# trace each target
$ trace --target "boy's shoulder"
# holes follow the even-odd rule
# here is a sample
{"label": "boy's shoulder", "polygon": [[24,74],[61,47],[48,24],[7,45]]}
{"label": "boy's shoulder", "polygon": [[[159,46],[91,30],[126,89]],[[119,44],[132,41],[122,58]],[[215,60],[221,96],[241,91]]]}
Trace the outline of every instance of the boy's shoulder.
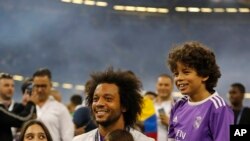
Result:
{"label": "boy's shoulder", "polygon": [[175,107],[177,106],[178,107],[183,105],[188,102],[188,96],[185,95],[175,100],[175,105],[174,103]]}
{"label": "boy's shoulder", "polygon": [[215,109],[217,109],[226,108],[224,107],[228,108],[229,108],[229,107],[223,98],[216,92],[213,94],[212,95],[209,99],[211,102],[213,106],[211,106]]}

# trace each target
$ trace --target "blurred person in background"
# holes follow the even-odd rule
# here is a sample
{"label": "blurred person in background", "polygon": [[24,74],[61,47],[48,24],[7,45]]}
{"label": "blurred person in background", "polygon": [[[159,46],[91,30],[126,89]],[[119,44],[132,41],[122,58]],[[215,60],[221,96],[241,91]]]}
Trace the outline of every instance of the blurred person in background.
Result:
{"label": "blurred person in background", "polygon": [[71,141],[73,137],[74,133],[74,126],[72,120],[72,118],[69,112],[66,107],[61,103],[55,100],[53,96],[50,95],[52,85],[51,80],[52,78],[50,70],[49,70],[45,68],[41,68],[43,69],[38,69],[33,75],[33,90],[32,92],[37,94],[38,96],[38,102],[36,103],[37,113],[37,119],[42,121],[47,127],[51,134],[54,141]]}
{"label": "blurred person in background", "polygon": [[[0,124],[0,139],[4,141],[12,141],[13,139],[13,134],[11,130],[11,127],[20,127],[24,122],[36,117],[36,108],[34,103],[37,101],[37,96],[33,94],[27,102],[25,107],[19,108],[19,106],[11,111],[10,112],[9,107],[11,103],[14,90],[14,84],[13,77],[9,74],[5,73],[1,73],[0,76]],[[21,105],[23,104],[18,104]]]}
{"label": "blurred person in background", "polygon": [[75,94],[70,97],[70,102],[71,103],[67,104],[67,107],[72,116],[73,116],[73,115],[75,111],[77,106],[82,104],[82,96],[77,94]]}
{"label": "blurred person in background", "polygon": [[52,88],[50,92],[50,95],[54,97],[53,98],[59,102],[63,101],[62,100],[62,97],[60,91],[56,90],[57,89]]}
{"label": "blurred person in background", "polygon": [[144,97],[147,97],[153,101],[156,99],[157,95],[155,92],[150,91],[146,91],[144,95]]}
{"label": "blurred person in background", "polygon": [[231,84],[231,87],[228,93],[229,93],[229,98],[231,105],[231,107],[234,113],[234,124],[250,124],[250,108],[243,106],[243,102],[245,94],[245,88],[243,84],[239,83],[235,83]]}
{"label": "blurred person in background", "polygon": [[[82,100],[83,104],[81,106],[77,106],[77,107],[75,111],[73,116],[73,120],[75,127],[75,136],[85,133],[97,128],[97,126],[94,120],[91,115],[91,110],[87,105],[86,107],[84,103],[85,101],[86,100]],[[90,82],[91,81],[87,81],[85,84],[84,96],[85,95],[87,95],[88,90],[88,86]]]}
{"label": "blurred person in background", "polygon": [[157,97],[154,102],[155,110],[157,118],[157,141],[166,141],[167,139],[167,135],[169,123],[170,112],[174,102],[172,95],[173,87],[173,81],[170,75],[166,74],[162,74],[158,76],[156,83],[156,89]]}

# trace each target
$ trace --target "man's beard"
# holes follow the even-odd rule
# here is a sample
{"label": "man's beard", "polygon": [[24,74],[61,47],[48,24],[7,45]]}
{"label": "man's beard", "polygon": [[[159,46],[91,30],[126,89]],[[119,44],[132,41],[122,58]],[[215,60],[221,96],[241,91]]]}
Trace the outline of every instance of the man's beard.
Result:
{"label": "man's beard", "polygon": [[97,124],[99,124],[104,127],[107,127],[118,121],[122,114],[123,113],[118,113],[120,114],[116,114],[113,116],[109,117],[104,121],[96,121]]}

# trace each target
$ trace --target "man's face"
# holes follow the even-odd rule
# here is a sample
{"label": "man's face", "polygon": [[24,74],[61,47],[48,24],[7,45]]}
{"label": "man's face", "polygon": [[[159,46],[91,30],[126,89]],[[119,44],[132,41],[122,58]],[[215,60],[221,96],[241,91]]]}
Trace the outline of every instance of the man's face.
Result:
{"label": "man's face", "polygon": [[231,87],[229,91],[229,99],[231,104],[233,105],[237,105],[242,104],[244,98],[244,94],[241,93],[239,89],[240,88],[235,87]]}
{"label": "man's face", "polygon": [[32,87],[34,88],[32,94],[33,92],[38,95],[39,102],[45,102],[48,98],[50,94],[51,87],[51,83],[49,78],[47,77],[49,76],[36,76],[35,78],[34,76],[33,83],[34,86]]}
{"label": "man's face", "polygon": [[119,89],[118,89],[117,85],[108,83],[101,83],[103,84],[99,84],[96,88],[93,97],[92,109],[94,116],[95,119],[97,123],[103,126],[108,126],[120,122],[124,123],[123,114],[126,110],[121,106],[120,101]]}
{"label": "man's face", "polygon": [[0,95],[3,100],[11,100],[14,93],[14,80],[12,79],[11,79],[4,78],[0,79]]}
{"label": "man's face", "polygon": [[167,77],[159,77],[157,80],[156,85],[156,89],[158,96],[164,98],[168,98],[170,96],[173,89],[173,85],[171,79]]}

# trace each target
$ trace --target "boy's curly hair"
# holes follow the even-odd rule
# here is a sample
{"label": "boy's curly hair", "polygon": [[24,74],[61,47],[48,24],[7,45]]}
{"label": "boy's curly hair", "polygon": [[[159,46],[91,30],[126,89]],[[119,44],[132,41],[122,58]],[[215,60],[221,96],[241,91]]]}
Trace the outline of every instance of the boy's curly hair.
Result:
{"label": "boy's curly hair", "polygon": [[205,82],[206,88],[210,93],[214,93],[214,87],[216,87],[218,79],[222,76],[220,72],[219,67],[216,63],[215,54],[208,48],[204,45],[196,41],[189,41],[191,42],[186,42],[180,45],[178,45],[171,50],[168,56],[168,67],[169,65],[171,71],[174,72],[177,68],[177,62],[179,62],[187,66],[188,67],[195,69],[198,75],[203,77],[207,77],[208,75],[208,80]]}

